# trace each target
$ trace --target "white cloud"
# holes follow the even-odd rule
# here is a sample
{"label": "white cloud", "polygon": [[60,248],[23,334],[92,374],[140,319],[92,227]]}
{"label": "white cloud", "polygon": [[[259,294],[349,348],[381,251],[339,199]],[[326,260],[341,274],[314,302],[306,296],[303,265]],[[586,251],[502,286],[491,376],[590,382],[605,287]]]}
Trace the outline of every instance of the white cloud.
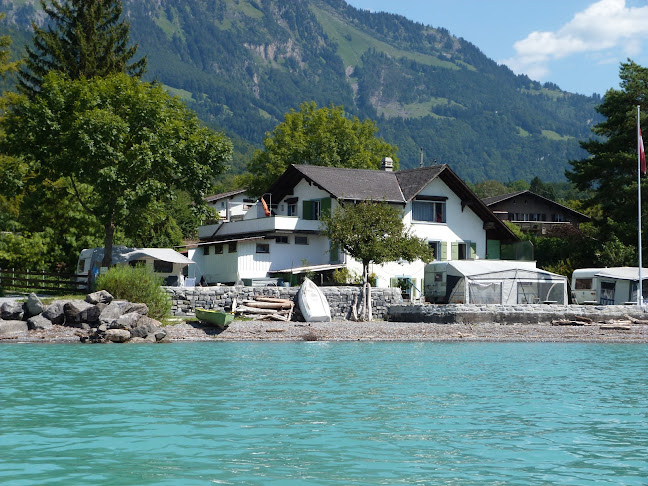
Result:
{"label": "white cloud", "polygon": [[640,7],[626,7],[626,0],[599,0],[584,10],[575,14],[572,20],[555,32],[533,32],[513,45],[517,55],[501,62],[509,66],[514,72],[527,74],[531,78],[541,80],[546,79],[550,72],[550,62],[579,54],[595,54],[602,59],[614,58],[616,62],[641,53],[642,44],[648,37],[648,6]]}

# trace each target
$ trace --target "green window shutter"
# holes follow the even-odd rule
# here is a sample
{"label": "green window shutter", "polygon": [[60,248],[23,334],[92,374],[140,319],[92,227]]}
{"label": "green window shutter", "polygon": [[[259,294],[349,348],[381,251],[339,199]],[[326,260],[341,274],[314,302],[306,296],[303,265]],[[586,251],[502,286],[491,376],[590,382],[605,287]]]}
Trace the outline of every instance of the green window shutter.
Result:
{"label": "green window shutter", "polygon": [[303,207],[302,218],[306,220],[312,220],[313,218],[313,206],[312,201],[305,201],[307,200],[303,201]]}
{"label": "green window shutter", "polygon": [[458,260],[459,256],[459,250],[458,246],[459,246],[458,242],[452,242],[451,245],[451,259],[454,260]]}
{"label": "green window shutter", "polygon": [[477,246],[476,242],[470,242],[470,253],[469,258],[475,258],[476,256],[477,250]]}
{"label": "green window shutter", "polygon": [[448,259],[447,244],[447,242],[442,242],[441,245],[441,256],[440,260],[444,261]]}
{"label": "green window shutter", "polygon": [[320,211],[321,215],[330,214],[331,208],[331,198],[329,197],[330,198],[325,198],[321,200],[320,209]]}

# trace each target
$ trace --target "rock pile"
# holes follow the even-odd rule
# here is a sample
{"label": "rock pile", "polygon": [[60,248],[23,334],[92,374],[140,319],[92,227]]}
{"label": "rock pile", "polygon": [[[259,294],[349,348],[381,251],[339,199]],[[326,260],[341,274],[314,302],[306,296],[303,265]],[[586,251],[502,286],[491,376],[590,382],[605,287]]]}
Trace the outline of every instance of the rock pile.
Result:
{"label": "rock pile", "polygon": [[103,290],[86,295],[86,300],[61,300],[45,306],[34,293],[30,294],[26,303],[3,303],[0,307],[0,334],[24,332],[28,330],[45,330],[57,325],[79,328],[78,336],[82,342],[158,342],[166,339],[166,332],[159,321],[149,317],[146,304],[114,300],[111,294]]}

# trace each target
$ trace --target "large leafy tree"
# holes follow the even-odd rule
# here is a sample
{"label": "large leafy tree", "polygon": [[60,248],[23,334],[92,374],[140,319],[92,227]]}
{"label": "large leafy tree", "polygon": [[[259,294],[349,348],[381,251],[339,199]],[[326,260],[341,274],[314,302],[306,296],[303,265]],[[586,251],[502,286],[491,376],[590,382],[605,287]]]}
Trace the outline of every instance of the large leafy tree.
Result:
{"label": "large leafy tree", "polygon": [[375,123],[370,120],[360,121],[357,117],[347,118],[343,108],[333,106],[318,108],[315,102],[306,102],[301,104],[299,112],[292,110],[285,115],[283,122],[276,126],[272,133],[267,133],[264,142],[264,150],[257,151],[248,165],[248,169],[252,176],[248,184],[249,191],[259,195],[268,187],[292,164],[305,164],[351,168],[379,169],[383,157],[391,157],[397,165],[396,148],[375,135],[378,130]]}
{"label": "large leafy tree", "polygon": [[122,11],[122,0],[52,0],[51,5],[41,0],[41,5],[48,17],[50,24],[45,28],[40,28],[33,23],[33,47],[27,47],[25,61],[19,72],[19,88],[31,96],[39,91],[45,75],[52,71],[62,72],[72,79],[89,78],[125,72],[134,76],[141,76],[146,66],[146,57],[133,62],[137,49],[137,45],[129,45],[129,25],[121,19]]}
{"label": "large leafy tree", "polygon": [[380,264],[401,259],[410,262],[417,260],[422,260],[427,263],[434,259],[433,252],[425,240],[416,237],[409,233],[403,222],[401,211],[383,202],[363,201],[357,204],[341,204],[332,212],[322,216],[323,234],[327,236],[333,245],[341,249],[363,264],[363,279],[366,295],[364,301],[368,305],[364,309],[365,318],[371,314],[370,303],[369,264]]}
{"label": "large leafy tree", "polygon": [[213,132],[201,125],[197,117],[179,99],[171,97],[157,84],[145,83],[123,74],[74,81],[59,73],[51,73],[45,76],[39,95],[32,99],[26,97],[10,108],[5,123],[6,133],[5,148],[13,154],[22,156],[32,172],[37,172],[50,180],[66,179],[83,208],[96,217],[104,230],[105,266],[109,266],[115,230],[120,227],[127,233],[136,227],[132,221],[163,220],[167,217],[162,208],[181,190],[190,196],[196,211],[204,207],[203,196],[209,191],[213,177],[223,171],[232,151],[231,142],[224,136]]}
{"label": "large leafy tree", "polygon": [[581,142],[581,146],[591,155],[587,158],[571,162],[572,170],[566,172],[566,176],[580,191],[588,191],[589,196],[584,202],[586,207],[596,211],[600,216],[596,222],[602,230],[602,236],[606,238],[614,234],[625,244],[632,244],[636,241],[637,213],[637,149],[636,122],[637,104],[644,114],[648,108],[648,69],[629,60],[620,66],[620,89],[611,89],[606,92],[603,103],[597,107],[597,111],[607,118],[592,129],[598,138]]}

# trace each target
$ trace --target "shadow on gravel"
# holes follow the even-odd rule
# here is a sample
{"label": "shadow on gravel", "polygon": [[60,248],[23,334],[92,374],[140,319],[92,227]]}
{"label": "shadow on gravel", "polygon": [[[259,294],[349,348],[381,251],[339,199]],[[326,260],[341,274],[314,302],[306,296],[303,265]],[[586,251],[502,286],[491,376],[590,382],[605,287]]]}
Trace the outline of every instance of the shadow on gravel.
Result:
{"label": "shadow on gravel", "polygon": [[187,324],[195,328],[204,331],[208,335],[213,336],[221,334],[224,330],[217,327],[203,324],[200,320],[190,320],[190,321],[186,321],[186,325]]}

